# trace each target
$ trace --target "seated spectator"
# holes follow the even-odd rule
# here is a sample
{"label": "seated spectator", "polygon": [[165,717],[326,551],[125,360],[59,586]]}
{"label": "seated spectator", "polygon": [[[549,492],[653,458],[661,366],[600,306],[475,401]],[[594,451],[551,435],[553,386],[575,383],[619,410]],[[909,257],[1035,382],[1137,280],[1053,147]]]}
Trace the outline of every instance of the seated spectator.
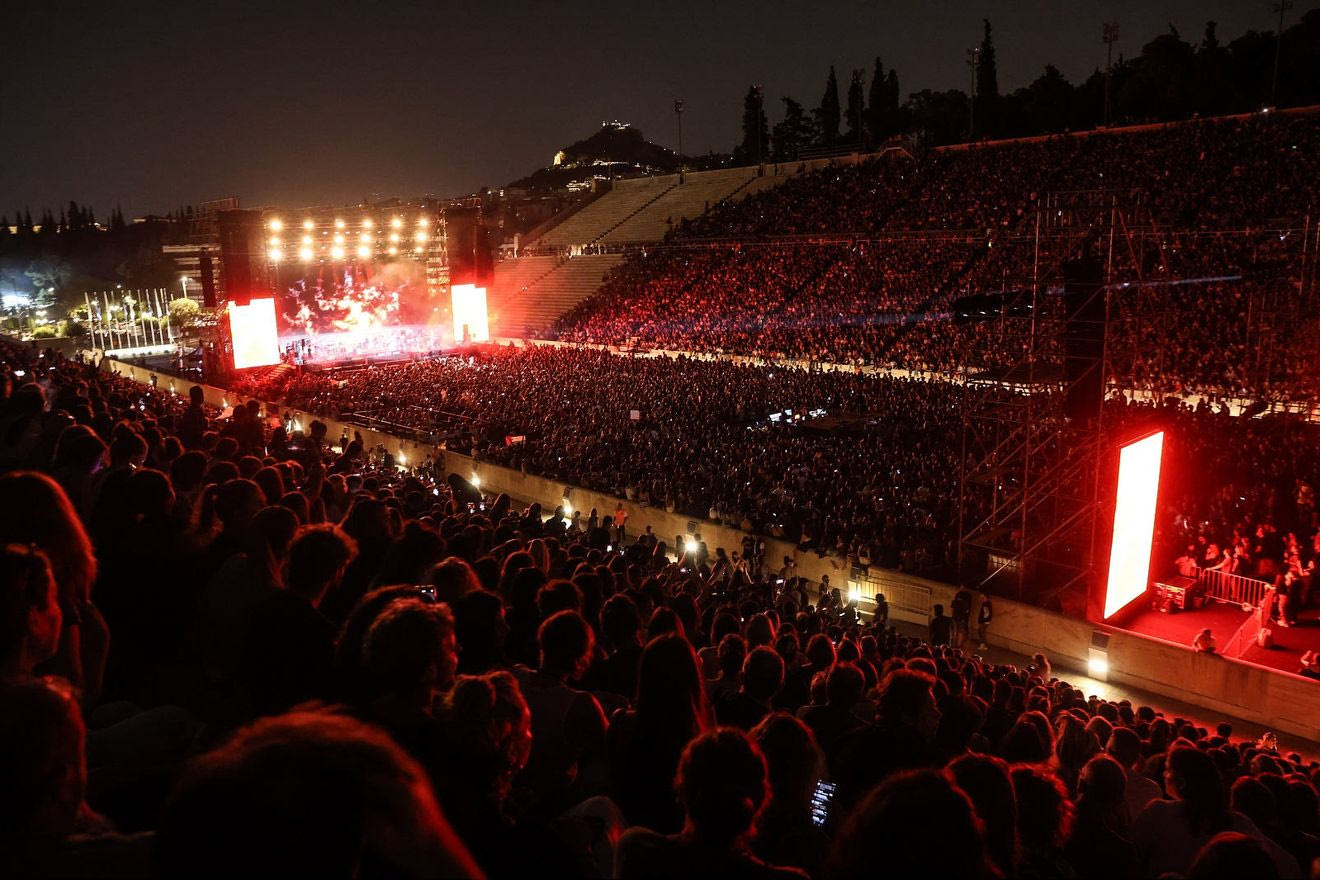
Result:
{"label": "seated spectator", "polygon": [[956,786],[965,792],[984,825],[987,854],[1002,877],[1018,877],[1018,828],[1017,802],[1008,764],[998,757],[977,754],[965,754],[953,760],[946,769]]}
{"label": "seated spectator", "polygon": [[752,846],[753,852],[767,863],[799,868],[811,876],[819,876],[828,848],[828,839],[823,829],[814,822],[811,809],[813,796],[824,769],[823,757],[808,727],[785,712],[775,712],[762,719],[750,732],[750,737],[765,757],[770,793],[768,803],[756,816]]}
{"label": "seated spectator", "polygon": [[329,696],[336,629],[317,609],[327,593],[339,580],[356,553],[355,543],[337,527],[328,525],[302,526],[290,547],[287,585],[252,609],[246,635],[242,675],[254,709],[260,714],[275,714],[307,699]]}
{"label": "seated spectator", "polygon": [[1139,872],[1147,876],[1157,875],[1166,871],[1186,873],[1201,848],[1220,832],[1232,831],[1255,838],[1266,848],[1281,877],[1301,877],[1301,872],[1293,858],[1264,836],[1248,818],[1229,809],[1229,800],[1219,773],[1210,757],[1187,743],[1174,743],[1165,760],[1165,786],[1172,799],[1152,801],[1132,823],[1132,840],[1137,850]]}
{"label": "seated spectator", "polygon": [[829,876],[846,880],[888,876],[899,877],[938,876],[990,879],[998,875],[987,853],[983,826],[966,794],[936,770],[913,770],[893,775],[871,792],[849,816],[834,841],[829,862]]}
{"label": "seated spectator", "polygon": [[261,720],[239,731],[226,745],[194,760],[184,773],[162,818],[157,853],[160,872],[172,876],[244,877],[251,876],[349,876],[359,872],[401,874],[405,876],[481,877],[480,869],[441,812],[421,769],[381,731],[328,710],[306,710]]}
{"label": "seated spectator", "polygon": [[587,671],[594,648],[594,634],[579,612],[565,610],[548,617],[538,630],[540,662],[536,670],[519,666],[513,671],[531,711],[533,738],[532,754],[522,775],[522,783],[536,793],[541,802],[540,810],[548,815],[566,808],[589,792],[578,790],[576,784],[585,764],[603,757],[608,723],[598,702],[592,695],[573,686]]}
{"label": "seated spectator", "polygon": [[0,679],[0,772],[6,783],[0,787],[0,873],[7,877],[84,876],[101,873],[107,876],[145,875],[151,869],[149,836],[124,837],[116,834],[111,824],[86,803],[87,773],[85,754],[86,732],[79,707],[66,683],[59,680],[7,675]]}
{"label": "seated spectator", "polygon": [[1124,794],[1126,775],[1117,761],[1105,755],[1097,755],[1086,764],[1079,778],[1075,820],[1065,848],[1065,856],[1082,880],[1106,880],[1110,878],[1135,876],[1137,871],[1136,851],[1129,839],[1129,822]]}
{"label": "seated spectator", "polygon": [[744,662],[740,690],[734,694],[726,694],[715,706],[716,719],[720,724],[734,726],[744,730],[749,730],[772,710],[773,699],[783,685],[784,673],[784,662],[772,648],[762,645],[750,651]]}
{"label": "seated spectator", "polygon": [[696,738],[684,750],[675,783],[684,813],[683,829],[677,834],[665,835],[641,826],[627,831],[617,846],[616,875],[623,880],[700,875],[797,879],[807,875],[796,869],[768,865],[753,855],[747,843],[756,815],[767,798],[765,759],[743,732],[721,727]]}
{"label": "seated spectator", "polygon": [[35,667],[54,656],[59,646],[62,620],[57,591],[49,562],[44,552],[28,545],[9,544],[0,549],[0,675],[31,675]]}
{"label": "seated spectator", "polygon": [[671,786],[686,744],[713,727],[713,716],[692,647],[681,637],[671,633],[649,642],[640,661],[634,708],[615,712],[610,726],[608,748],[612,795],[629,822],[664,833],[677,832],[682,826],[682,813]]}

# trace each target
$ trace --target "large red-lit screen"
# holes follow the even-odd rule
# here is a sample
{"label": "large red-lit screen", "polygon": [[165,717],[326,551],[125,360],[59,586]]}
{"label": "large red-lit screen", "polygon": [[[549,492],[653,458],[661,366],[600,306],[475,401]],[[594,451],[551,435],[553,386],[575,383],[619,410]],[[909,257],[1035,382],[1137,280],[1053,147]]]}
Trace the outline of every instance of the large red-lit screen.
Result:
{"label": "large red-lit screen", "polygon": [[1146,592],[1148,586],[1153,534],[1160,477],[1164,433],[1160,432],[1121,448],[1113,534],[1103,614],[1106,620]]}
{"label": "large red-lit screen", "polygon": [[275,303],[274,298],[252,299],[249,305],[241,306],[231,301],[228,307],[233,345],[234,365],[235,369],[276,364],[280,362]]}

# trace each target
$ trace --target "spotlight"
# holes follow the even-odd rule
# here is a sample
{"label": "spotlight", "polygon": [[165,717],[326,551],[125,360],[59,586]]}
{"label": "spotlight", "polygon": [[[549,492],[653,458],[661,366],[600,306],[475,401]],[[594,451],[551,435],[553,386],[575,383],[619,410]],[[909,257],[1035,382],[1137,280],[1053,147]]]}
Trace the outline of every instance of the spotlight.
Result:
{"label": "spotlight", "polygon": [[280,262],[283,258],[283,254],[281,250],[277,248],[273,248],[268,251],[268,257],[271,262]]}
{"label": "spotlight", "polygon": [[391,221],[392,228],[396,229],[400,229],[402,226],[402,221],[399,217],[394,217]]}
{"label": "spotlight", "polygon": [[333,259],[338,260],[342,259],[344,255],[344,251],[343,247],[337,245],[332,247],[330,252]]}
{"label": "spotlight", "polygon": [[398,248],[394,246],[390,246],[387,252],[391,255],[396,255],[398,252]]}
{"label": "spotlight", "polygon": [[473,474],[470,480],[471,484],[476,488],[480,489],[481,481],[479,475]]}
{"label": "spotlight", "polygon": [[336,229],[345,229],[345,221],[341,219],[337,219],[333,222]]}
{"label": "spotlight", "polygon": [[342,234],[336,233],[333,238],[335,244],[343,244],[345,240],[345,236]]}
{"label": "spotlight", "polygon": [[399,242],[400,238],[399,233],[391,233],[389,237],[389,242],[395,243]]}
{"label": "spotlight", "polygon": [[313,242],[312,236],[308,235],[304,235],[301,240],[303,245],[307,245],[310,246]]}
{"label": "spotlight", "polygon": [[312,230],[314,227],[314,223],[311,219],[307,219],[303,221],[303,228],[307,230]]}
{"label": "spotlight", "polygon": [[371,254],[371,249],[366,245],[360,245],[357,249],[357,255],[359,259],[365,260],[369,258]]}
{"label": "spotlight", "polygon": [[415,235],[415,240],[419,242],[424,242],[428,240],[428,236],[426,232],[422,231],[418,231]]}
{"label": "spotlight", "polygon": [[359,234],[359,241],[363,243],[368,243],[372,241],[372,234],[364,232]]}
{"label": "spotlight", "polygon": [[698,552],[700,548],[699,542],[692,538],[686,538],[684,544],[684,552],[690,554],[694,554]]}
{"label": "spotlight", "polygon": [[302,261],[307,262],[311,261],[313,258],[313,250],[309,247],[304,247],[299,250],[299,256]]}
{"label": "spotlight", "polygon": [[424,228],[428,226],[430,221],[424,216],[419,218],[417,226]]}
{"label": "spotlight", "polygon": [[279,236],[272,236],[269,240],[269,244],[273,247],[277,247],[281,245],[281,240]]}
{"label": "spotlight", "polygon": [[278,218],[273,218],[268,225],[270,230],[274,232],[279,232],[283,227],[282,221]]}
{"label": "spotlight", "polygon": [[364,218],[361,224],[363,228],[369,229],[373,227],[375,222],[370,218]]}

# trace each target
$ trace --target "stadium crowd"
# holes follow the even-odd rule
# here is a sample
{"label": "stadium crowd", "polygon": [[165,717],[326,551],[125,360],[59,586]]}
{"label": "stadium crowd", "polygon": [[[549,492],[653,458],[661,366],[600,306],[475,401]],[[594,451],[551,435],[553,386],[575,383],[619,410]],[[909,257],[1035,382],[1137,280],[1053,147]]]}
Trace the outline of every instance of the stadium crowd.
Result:
{"label": "stadium crowd", "polygon": [[[1101,245],[1114,287],[1112,344],[1127,355],[1116,364],[1115,380],[1125,388],[1178,387],[1223,396],[1317,398],[1314,377],[1284,357],[1251,364],[1221,353],[1268,348],[1268,339],[1295,334],[1294,318],[1304,310],[1298,284],[1308,265],[1302,256],[1320,154],[1320,125],[1314,113],[1188,123],[1130,133],[1090,134],[932,152],[918,161],[892,152],[854,164],[804,173],[739,202],[722,204],[689,223],[665,244],[626,260],[599,292],[547,329],[551,339],[614,344],[630,341],[676,350],[738,353],[914,369],[952,371],[998,366],[1021,355],[1021,344],[1007,345],[992,325],[951,321],[953,303],[963,295],[1010,296],[1038,284],[1047,294],[1037,303],[1046,320],[1060,318],[1061,262],[1074,256],[1085,229],[1099,220],[1115,229],[1113,242]],[[1305,336],[1294,343],[1310,352]]]}
{"label": "stadium crowd", "polygon": [[[953,626],[938,607],[926,639],[900,634],[883,619],[863,620],[835,594],[743,564],[677,565],[662,542],[646,536],[624,544],[607,516],[582,528],[501,497],[477,499],[462,482],[368,464],[357,439],[335,448],[318,422],[292,434],[253,403],[227,415],[45,352],[0,344],[0,650],[1,874],[14,877],[182,875],[896,877],[1302,876],[1320,852],[1320,765],[1280,751],[1272,735],[1250,741],[1139,705],[1089,697],[1056,676],[1043,655],[1017,667],[982,660],[968,631],[971,596],[955,601]],[[534,386],[539,394],[600,384],[612,361]],[[747,410],[798,401],[748,380]],[[660,384],[677,409],[711,389]],[[854,387],[860,400],[895,394]],[[582,435],[560,437],[567,454]]]}
{"label": "stadium crowd", "polygon": [[[418,430],[433,431],[464,416],[462,435],[449,438],[448,445],[482,460],[676,512],[798,542],[802,547],[856,557],[860,552],[889,567],[924,568],[949,561],[955,534],[961,389],[954,385],[849,373],[738,365],[726,361],[630,357],[573,348],[507,347],[468,356],[442,357],[348,373],[304,374],[283,387],[284,404],[329,416],[362,412]],[[417,405],[432,400],[433,410]]]}

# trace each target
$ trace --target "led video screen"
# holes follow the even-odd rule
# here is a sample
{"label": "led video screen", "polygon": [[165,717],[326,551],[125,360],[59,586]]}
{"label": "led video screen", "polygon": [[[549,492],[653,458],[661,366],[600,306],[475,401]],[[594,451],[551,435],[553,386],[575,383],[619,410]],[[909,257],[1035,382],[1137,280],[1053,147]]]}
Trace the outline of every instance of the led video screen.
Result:
{"label": "led video screen", "polygon": [[234,368],[239,369],[276,364],[280,362],[278,333],[276,321],[275,299],[270,298],[252,299],[249,305],[241,306],[232,301],[227,304],[233,342]]}
{"label": "led video screen", "polygon": [[1153,536],[1165,433],[1160,432],[1125,446],[1121,449],[1114,519],[1114,526],[1103,613],[1104,618],[1108,619],[1146,592],[1148,585]]}
{"label": "led video screen", "polygon": [[454,338],[456,342],[483,342],[489,340],[489,332],[486,288],[468,284],[458,284],[451,287],[454,330]]}

